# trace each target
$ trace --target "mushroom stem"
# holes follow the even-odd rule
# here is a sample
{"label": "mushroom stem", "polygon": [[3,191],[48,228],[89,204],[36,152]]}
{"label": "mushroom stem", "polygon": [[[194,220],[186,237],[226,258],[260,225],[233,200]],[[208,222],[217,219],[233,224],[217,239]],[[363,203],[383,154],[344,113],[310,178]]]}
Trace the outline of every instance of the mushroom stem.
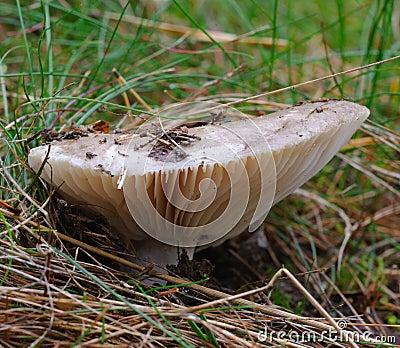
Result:
{"label": "mushroom stem", "polygon": [[143,262],[150,262],[162,268],[157,268],[158,271],[165,273],[165,269],[162,269],[167,265],[171,264],[175,265],[178,263],[179,255],[184,250],[187,252],[188,258],[192,260],[195,249],[194,247],[190,248],[181,248],[163,243],[153,238],[146,238],[146,239],[134,241],[135,254],[138,259]]}

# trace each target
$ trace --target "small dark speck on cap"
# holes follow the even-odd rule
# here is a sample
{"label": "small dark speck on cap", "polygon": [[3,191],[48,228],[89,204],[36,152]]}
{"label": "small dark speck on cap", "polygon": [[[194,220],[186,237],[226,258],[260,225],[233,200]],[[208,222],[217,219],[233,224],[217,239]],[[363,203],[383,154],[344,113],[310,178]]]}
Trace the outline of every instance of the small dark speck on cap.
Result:
{"label": "small dark speck on cap", "polygon": [[88,159],[92,159],[97,156],[97,154],[90,152],[86,152],[86,158]]}

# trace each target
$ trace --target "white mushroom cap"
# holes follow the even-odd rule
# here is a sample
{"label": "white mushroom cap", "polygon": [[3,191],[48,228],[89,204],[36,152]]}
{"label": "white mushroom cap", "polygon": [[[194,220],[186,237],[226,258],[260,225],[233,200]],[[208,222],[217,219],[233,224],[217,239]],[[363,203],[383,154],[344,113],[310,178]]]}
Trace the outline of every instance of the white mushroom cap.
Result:
{"label": "white mushroom cap", "polygon": [[[219,124],[212,124],[191,128],[183,132],[164,131],[160,136],[151,134],[152,122],[146,125],[146,134],[138,135],[89,134],[78,139],[57,141],[31,150],[28,163],[37,172],[48,155],[41,177],[59,188],[60,192],[71,202],[85,205],[89,209],[102,213],[110,220],[113,230],[133,240],[144,240],[141,246],[153,261],[165,264],[176,261],[176,246],[192,249],[201,246],[215,245],[244,231],[248,227],[252,232],[262,223],[271,206],[288,195],[318,172],[339,150],[350,138],[369,114],[368,108],[347,101],[328,101],[307,103],[261,117],[253,118],[241,114],[242,119]],[[172,107],[163,112],[162,118],[178,114],[183,118],[217,106],[205,103],[191,103]],[[219,106],[219,111],[224,110],[225,117],[238,117],[238,111]],[[182,140],[187,132],[189,145],[184,146]],[[170,149],[164,143],[173,144]]]}

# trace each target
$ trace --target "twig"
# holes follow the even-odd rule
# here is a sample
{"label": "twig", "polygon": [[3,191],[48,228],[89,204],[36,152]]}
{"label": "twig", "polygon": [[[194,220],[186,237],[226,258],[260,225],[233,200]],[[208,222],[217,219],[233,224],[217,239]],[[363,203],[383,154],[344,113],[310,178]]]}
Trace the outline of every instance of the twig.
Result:
{"label": "twig", "polygon": [[342,329],[332,317],[319,303],[295,277],[292,273],[285,268],[281,268],[274,276],[269,283],[268,286],[272,287],[274,284],[283,274],[289,278],[292,282],[315,308],[319,311],[322,316],[334,327],[336,331],[342,335],[341,337],[345,337],[351,345],[353,347],[358,347],[358,346],[345,330]]}
{"label": "twig", "polygon": [[[298,88],[304,86],[336,77],[347,74],[357,71],[370,68],[375,66],[399,59],[400,59],[400,55],[369,64],[362,66],[346,70],[333,74],[328,75],[311,80],[282,88],[275,90],[262,93],[251,96],[241,99],[230,102],[224,104],[226,107],[239,104],[246,102],[266,96],[272,95],[287,91],[293,90]],[[214,106],[201,112],[209,112],[216,109],[220,107],[220,105]]]}
{"label": "twig", "polygon": [[[129,90],[131,93],[135,98],[147,111],[152,112],[152,109],[140,96],[133,88],[129,88]],[[113,68],[112,71],[116,76],[118,80],[121,84],[127,84],[127,82],[119,72],[118,72],[116,68]]]}
{"label": "twig", "polygon": [[347,74],[357,71],[370,68],[375,66],[399,59],[400,59],[400,55],[369,64],[362,66],[350,69],[318,78],[304,82],[279,89],[272,91],[266,92],[256,95],[251,96],[247,98],[226,104],[226,106],[234,105],[245,102],[265,96],[280,93],[284,91],[292,90],[300,87],[322,81],[328,79]]}
{"label": "twig", "polygon": [[48,219],[48,215],[47,211],[42,208],[39,204],[24,191],[12,176],[5,167],[2,159],[0,156],[0,166],[2,167],[2,171],[5,175],[7,180],[11,183],[13,187],[38,209],[44,215],[45,219]]}
{"label": "twig", "polygon": [[374,174],[355,160],[343,154],[337,153],[339,154],[335,155],[356,169],[368,176],[372,179],[374,183],[384,187],[390,191],[398,197],[400,197],[400,191],[395,188]]}
{"label": "twig", "polygon": [[[109,13],[109,18],[113,20],[120,20],[139,26],[151,28],[166,33],[173,35],[184,35],[188,33],[190,37],[202,42],[210,42],[210,38],[200,30],[185,26],[155,21],[128,15],[124,15],[122,20],[120,14],[113,13]],[[241,43],[251,45],[261,45],[266,47],[270,47],[274,46],[278,48],[282,48],[286,47],[288,43],[287,40],[281,39],[274,39],[263,37],[248,37],[248,36],[260,31],[265,30],[265,26],[262,27],[241,35],[237,35],[220,31],[210,30],[206,30],[209,35],[215,40],[222,44],[225,43]]]}
{"label": "twig", "polygon": [[242,72],[246,69],[246,65],[242,64],[232,71],[229,72],[223,76],[215,80],[209,81],[205,83],[188,97],[186,101],[191,101],[193,100],[200,95],[206,90],[211,87],[216,85]]}
{"label": "twig", "polygon": [[340,272],[344,251],[347,244],[351,237],[353,230],[354,232],[354,227],[351,222],[349,218],[343,209],[330,202],[315,194],[310,192],[303,189],[297,189],[294,193],[311,199],[317,202],[321,206],[328,207],[336,211],[345,223],[344,232],[344,237],[341,246],[339,250],[337,264],[338,272]]}

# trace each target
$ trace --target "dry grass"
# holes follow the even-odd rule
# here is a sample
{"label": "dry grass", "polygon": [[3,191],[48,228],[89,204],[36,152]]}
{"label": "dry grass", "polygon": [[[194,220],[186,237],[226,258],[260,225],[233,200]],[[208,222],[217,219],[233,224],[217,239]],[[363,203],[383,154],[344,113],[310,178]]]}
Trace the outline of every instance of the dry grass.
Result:
{"label": "dry grass", "polygon": [[[124,272],[118,272],[95,259],[95,254],[123,263],[133,269],[141,270],[142,266],[136,265],[69,237],[55,233],[51,244],[41,239],[35,241],[36,248],[23,247],[10,238],[1,238],[0,254],[8,258],[0,266],[4,275],[0,295],[1,325],[0,336],[4,347],[26,346],[101,346],[105,343],[116,346],[189,346],[254,347],[263,345],[274,346],[280,344],[302,348],[299,338],[310,337],[315,340],[315,344],[308,343],[304,346],[317,346],[337,341],[340,336],[343,346],[358,346],[353,342],[376,336],[378,331],[368,325],[355,311],[353,315],[333,318],[287,269],[280,270],[268,284],[243,293],[232,295],[181,279],[163,274],[159,276],[173,284],[188,284],[147,293],[152,289],[139,281],[147,274],[157,278],[157,272],[142,270],[142,275],[133,278]],[[288,288],[295,289],[313,309],[308,312],[320,312],[319,316],[314,317],[297,315],[289,311],[261,301],[274,287],[275,282],[282,277],[288,278],[291,284]],[[24,228],[33,241],[38,237],[38,233],[43,226],[33,229],[34,223],[27,223]],[[20,219],[6,211],[1,212],[17,224]],[[67,240],[78,248],[66,248],[61,239]],[[322,281],[327,279],[323,272],[316,272]],[[303,274],[300,279],[311,275]]]}

